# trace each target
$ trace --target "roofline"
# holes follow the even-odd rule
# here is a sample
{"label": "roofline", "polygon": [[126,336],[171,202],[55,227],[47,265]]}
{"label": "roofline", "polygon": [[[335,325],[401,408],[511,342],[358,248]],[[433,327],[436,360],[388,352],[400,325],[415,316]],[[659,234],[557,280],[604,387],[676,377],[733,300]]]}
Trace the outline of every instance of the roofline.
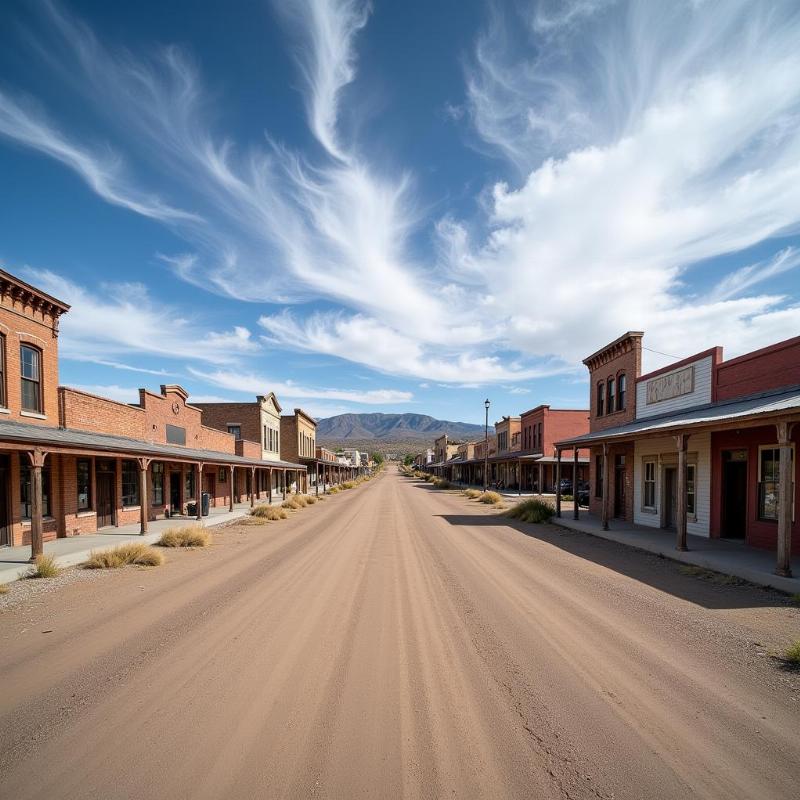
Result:
{"label": "roofline", "polygon": [[26,282],[5,270],[0,269],[0,280],[5,280],[20,287],[25,290],[60,309],[60,313],[64,313],[70,310],[71,306],[38,288]]}
{"label": "roofline", "polygon": [[641,339],[644,335],[644,331],[628,331],[620,336],[616,339],[600,348],[596,351],[582,360],[583,364],[588,367],[588,363],[601,355],[605,352],[620,344],[629,338],[636,338]]}
{"label": "roofline", "polygon": [[640,376],[634,381],[638,383],[689,365],[696,361],[703,359],[710,356],[714,366],[722,361],[723,357],[723,348],[720,346],[714,346],[689,357],[682,359],[664,367],[655,370]]}

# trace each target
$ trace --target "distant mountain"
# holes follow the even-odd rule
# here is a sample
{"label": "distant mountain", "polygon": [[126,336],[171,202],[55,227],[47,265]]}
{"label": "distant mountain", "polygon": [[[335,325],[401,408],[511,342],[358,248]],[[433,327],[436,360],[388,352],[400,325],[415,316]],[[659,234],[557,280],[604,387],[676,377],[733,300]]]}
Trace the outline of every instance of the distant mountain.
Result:
{"label": "distant mountain", "polygon": [[323,442],[330,441],[341,442],[350,440],[367,441],[389,441],[416,440],[432,442],[434,438],[445,433],[452,439],[474,439],[482,437],[484,432],[483,426],[468,423],[439,420],[427,415],[407,413],[400,414],[367,413],[365,414],[343,414],[319,420],[316,434],[317,440]]}

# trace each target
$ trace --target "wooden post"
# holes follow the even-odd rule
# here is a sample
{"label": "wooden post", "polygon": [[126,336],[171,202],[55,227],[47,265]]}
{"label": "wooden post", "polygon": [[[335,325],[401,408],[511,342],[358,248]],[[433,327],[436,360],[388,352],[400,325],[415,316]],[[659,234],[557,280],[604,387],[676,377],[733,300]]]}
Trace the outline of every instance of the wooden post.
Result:
{"label": "wooden post", "polygon": [[148,502],[147,479],[147,472],[151,459],[143,457],[137,459],[139,467],[140,518],[140,535],[146,534],[148,530]]}
{"label": "wooden post", "polygon": [[792,451],[790,438],[792,425],[786,421],[779,421],[777,425],[779,452],[778,517],[776,574],[786,577],[792,577],[791,562],[791,544],[793,499],[794,487],[793,474],[796,468],[792,462]]}
{"label": "wooden post", "polygon": [[202,518],[202,478],[203,464],[198,462],[195,469],[195,478],[196,484],[195,488],[196,504],[196,520],[201,522]]}
{"label": "wooden post", "polygon": [[272,468],[268,468],[267,473],[268,471],[268,501],[270,505],[272,504],[273,476],[273,472]]}
{"label": "wooden post", "polygon": [[603,530],[609,530],[609,473],[608,465],[609,459],[607,442],[602,444],[602,474],[601,521]]}
{"label": "wooden post", "polygon": [[557,449],[556,476],[556,515],[559,519],[561,516],[561,452],[561,448]]}
{"label": "wooden post", "polygon": [[674,437],[678,451],[677,492],[676,531],[676,550],[683,552],[688,551],[687,540],[687,451],[689,434],[679,434]]}
{"label": "wooden post", "polygon": [[317,497],[319,494],[319,479],[320,475],[319,464],[315,464],[315,493]]}
{"label": "wooden post", "polygon": [[538,494],[541,495],[543,494],[543,464],[539,461],[538,468]]}
{"label": "wooden post", "polygon": [[577,496],[578,490],[578,449],[576,445],[573,450],[573,492],[572,490],[574,507],[573,514],[573,518],[578,521],[579,517],[579,505]]}
{"label": "wooden post", "polygon": [[251,466],[250,497],[250,506],[252,509],[255,505],[255,488],[256,468],[253,466]]}
{"label": "wooden post", "polygon": [[37,448],[27,453],[30,462],[31,490],[31,554],[30,561],[33,562],[38,556],[43,554],[43,483],[42,470],[48,453]]}
{"label": "wooden post", "polygon": [[287,475],[287,470],[281,470],[282,486],[282,499],[285,500],[287,493],[286,489]]}
{"label": "wooden post", "polygon": [[229,511],[232,512],[234,508],[234,489],[235,469],[235,465],[230,465],[229,470],[230,488],[229,497]]}

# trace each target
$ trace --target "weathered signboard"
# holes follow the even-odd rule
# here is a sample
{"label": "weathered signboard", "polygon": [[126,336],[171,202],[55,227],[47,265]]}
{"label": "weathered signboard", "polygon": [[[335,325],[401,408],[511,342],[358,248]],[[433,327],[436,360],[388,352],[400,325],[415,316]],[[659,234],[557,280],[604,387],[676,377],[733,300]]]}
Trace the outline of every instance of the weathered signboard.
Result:
{"label": "weathered signboard", "polygon": [[694,364],[680,370],[653,378],[647,382],[646,391],[646,401],[649,405],[692,393],[694,389]]}

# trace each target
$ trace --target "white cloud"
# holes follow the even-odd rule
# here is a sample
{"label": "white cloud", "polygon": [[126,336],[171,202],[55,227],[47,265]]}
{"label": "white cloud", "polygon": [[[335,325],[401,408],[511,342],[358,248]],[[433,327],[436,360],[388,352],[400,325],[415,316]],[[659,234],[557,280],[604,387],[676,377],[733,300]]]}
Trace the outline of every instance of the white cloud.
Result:
{"label": "white cloud", "polygon": [[248,372],[233,372],[226,370],[205,371],[201,372],[190,367],[189,372],[207,383],[242,394],[263,394],[272,390],[281,398],[281,402],[308,399],[341,401],[365,405],[379,405],[405,403],[413,401],[413,394],[406,391],[383,389],[364,391],[358,390],[327,388],[315,388],[303,386],[291,381],[282,382],[271,380],[266,376]]}
{"label": "white cloud", "polygon": [[740,294],[751,287],[783,273],[797,268],[800,264],[800,250],[795,247],[787,247],[776,254],[770,259],[743,267],[728,275],[720,281],[711,293],[711,300],[726,300]]}
{"label": "white cloud", "polygon": [[138,388],[132,387],[125,387],[114,384],[68,384],[73,388],[90,394],[124,403],[137,403],[139,399],[139,392]]}

